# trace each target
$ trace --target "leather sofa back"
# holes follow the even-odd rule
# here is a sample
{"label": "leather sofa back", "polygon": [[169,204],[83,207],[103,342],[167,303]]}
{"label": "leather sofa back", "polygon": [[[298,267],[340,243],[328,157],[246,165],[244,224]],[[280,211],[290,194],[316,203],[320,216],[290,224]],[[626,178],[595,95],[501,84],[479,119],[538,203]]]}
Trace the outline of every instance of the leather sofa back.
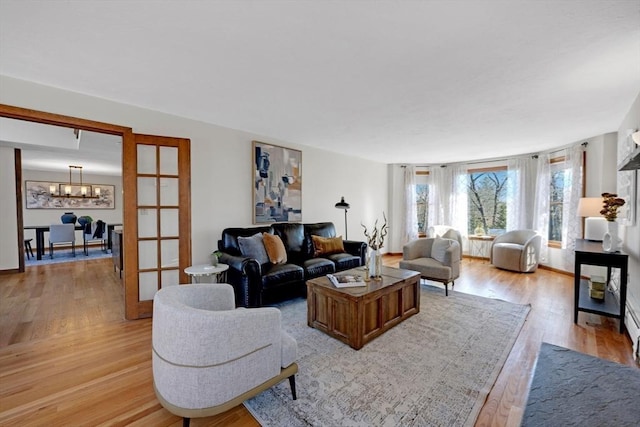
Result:
{"label": "leather sofa back", "polygon": [[313,257],[315,250],[311,236],[314,235],[329,238],[336,237],[336,233],[334,224],[330,222],[321,222],[323,223],[304,224],[305,244],[304,251],[307,258]]}
{"label": "leather sofa back", "polygon": [[227,228],[223,230],[221,240],[219,240],[218,245],[219,250],[237,256],[241,255],[240,249],[238,243],[238,237],[250,237],[257,233],[262,233],[266,232],[270,234],[274,234],[274,229],[270,226],[262,226],[260,227],[238,228]]}

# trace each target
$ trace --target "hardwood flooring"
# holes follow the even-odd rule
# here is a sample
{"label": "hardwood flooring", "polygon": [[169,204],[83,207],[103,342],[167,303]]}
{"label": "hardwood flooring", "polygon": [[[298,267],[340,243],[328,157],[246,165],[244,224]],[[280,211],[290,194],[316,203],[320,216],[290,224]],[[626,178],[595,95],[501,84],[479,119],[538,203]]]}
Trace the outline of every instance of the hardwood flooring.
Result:
{"label": "hardwood flooring", "polygon": [[[122,285],[109,259],[28,268],[25,274],[0,275],[0,426],[87,425],[181,426],[181,419],[172,415],[161,407],[153,392],[151,366],[151,320],[124,321]],[[496,269],[486,261],[465,259],[462,264],[462,277],[456,280],[455,291],[501,299],[521,304],[531,304],[532,309],[516,343],[478,418],[477,426],[519,426],[540,342],[544,341],[635,367],[628,337],[617,332],[617,321],[581,312],[578,325],[573,324],[573,298],[572,277],[544,270],[529,275],[512,273]],[[255,426],[259,425],[241,404],[232,410],[214,417],[192,420],[192,426]],[[400,256],[385,256],[385,265],[397,266]]]}

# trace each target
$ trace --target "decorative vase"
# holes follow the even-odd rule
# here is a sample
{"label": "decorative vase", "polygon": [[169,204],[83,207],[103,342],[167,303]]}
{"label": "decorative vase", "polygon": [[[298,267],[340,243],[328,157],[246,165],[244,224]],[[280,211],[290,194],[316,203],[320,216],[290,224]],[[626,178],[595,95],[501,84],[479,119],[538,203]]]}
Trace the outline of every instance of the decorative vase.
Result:
{"label": "decorative vase", "polygon": [[619,237],[618,223],[615,221],[607,221],[607,231],[604,235],[602,243],[604,251],[611,252],[616,252],[620,250],[621,245],[622,241]]}
{"label": "decorative vase", "polygon": [[379,278],[381,275],[381,253],[379,249],[371,251],[369,258],[369,278]]}
{"label": "decorative vase", "polygon": [[218,256],[214,254],[211,257],[211,262],[212,266],[216,267],[218,264]]}
{"label": "decorative vase", "polygon": [[81,226],[85,226],[87,223],[91,223],[92,221],[92,217],[88,216],[80,216],[77,220],[77,221]]}
{"label": "decorative vase", "polygon": [[477,226],[474,231],[475,235],[476,235],[480,236],[485,235],[485,230],[481,226]]}
{"label": "decorative vase", "polygon": [[75,224],[77,217],[73,212],[66,212],[61,216],[61,220],[63,224],[72,223],[70,224]]}

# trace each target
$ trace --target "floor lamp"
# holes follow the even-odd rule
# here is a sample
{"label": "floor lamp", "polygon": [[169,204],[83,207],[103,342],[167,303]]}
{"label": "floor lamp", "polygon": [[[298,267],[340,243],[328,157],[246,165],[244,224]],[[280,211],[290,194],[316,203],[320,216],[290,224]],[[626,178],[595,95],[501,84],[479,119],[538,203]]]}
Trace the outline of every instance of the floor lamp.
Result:
{"label": "floor lamp", "polygon": [[335,204],[335,208],[342,209],[344,210],[345,220],[345,240],[348,240],[347,221],[347,212],[350,207],[350,205],[349,204],[345,202],[344,197],[341,197],[341,201]]}

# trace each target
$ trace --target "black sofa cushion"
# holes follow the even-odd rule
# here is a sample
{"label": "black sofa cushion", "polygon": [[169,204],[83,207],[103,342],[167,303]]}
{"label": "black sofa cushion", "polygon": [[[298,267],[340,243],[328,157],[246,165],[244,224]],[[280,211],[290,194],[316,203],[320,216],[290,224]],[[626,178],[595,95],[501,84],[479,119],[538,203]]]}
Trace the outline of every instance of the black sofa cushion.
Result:
{"label": "black sofa cushion", "polygon": [[319,277],[328,274],[332,274],[336,272],[336,268],[335,264],[331,260],[324,258],[313,258],[305,261],[304,260],[303,267],[305,274],[305,279],[308,280],[312,278]]}
{"label": "black sofa cushion", "polygon": [[304,250],[305,244],[305,240],[304,225],[297,223],[276,223],[272,225],[274,233],[280,237],[285,247],[287,254],[288,262],[300,265],[302,265],[303,261],[308,258]]}
{"label": "black sofa cushion", "polygon": [[326,256],[327,258],[335,264],[336,271],[339,271],[359,267],[361,262],[360,257],[352,255],[348,253],[339,253]]}
{"label": "black sofa cushion", "polygon": [[284,283],[295,282],[300,282],[304,280],[304,271],[302,267],[294,264],[272,264],[268,264],[263,267],[262,282],[263,289],[270,289],[279,286]]}

